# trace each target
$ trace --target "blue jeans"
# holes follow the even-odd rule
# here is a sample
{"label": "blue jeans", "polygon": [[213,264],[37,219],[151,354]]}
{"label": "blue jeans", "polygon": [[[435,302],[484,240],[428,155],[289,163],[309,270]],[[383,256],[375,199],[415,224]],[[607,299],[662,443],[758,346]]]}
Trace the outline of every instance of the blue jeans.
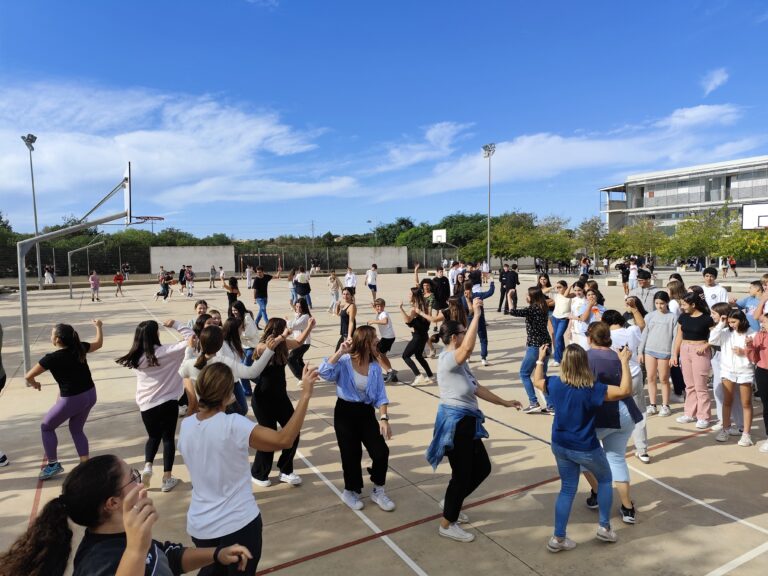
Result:
{"label": "blue jeans", "polygon": [[269,321],[267,313],[267,298],[256,298],[256,301],[259,307],[259,311],[255,320],[256,324],[258,325],[261,318],[264,318],[265,323]]}
{"label": "blue jeans", "polygon": [[[244,348],[244,356],[241,362],[246,366],[252,366],[254,359],[253,361],[254,348]],[[250,396],[252,393],[252,387],[250,379],[241,379],[240,382],[246,396]]]}
{"label": "blue jeans", "polygon": [[481,347],[481,358],[486,360],[488,352],[488,344],[487,327],[484,319],[481,319],[478,329],[478,336],[480,341]]}
{"label": "blue jeans", "polygon": [[564,538],[566,534],[566,529],[573,502],[577,491],[582,467],[590,471],[596,477],[598,484],[597,498],[599,509],[599,524],[606,528],[610,528],[610,517],[612,502],[612,476],[608,461],[602,447],[591,451],[584,451],[570,450],[552,442],[551,449],[555,457],[561,480],[561,489],[556,501],[555,510],[555,526],[554,535],[559,538]]}
{"label": "blue jeans", "polygon": [[619,402],[620,429],[604,428],[596,428],[597,438],[601,440],[611,471],[614,482],[629,482],[629,472],[625,457],[628,441],[635,427],[635,424],[624,402]]}
{"label": "blue jeans", "polygon": [[559,363],[562,362],[562,358],[565,346],[564,339],[564,335],[569,324],[569,318],[558,319],[557,317],[551,316],[551,320],[553,325],[554,337],[554,349],[553,356],[555,361]]}
{"label": "blue jeans", "polygon": [[[538,404],[538,400],[535,389],[531,377],[534,371],[539,352],[539,348],[534,346],[530,346],[526,348],[526,352],[521,364],[519,374],[529,400],[529,404]],[[544,361],[544,375],[546,376],[548,357]],[[546,394],[544,394],[545,403],[548,404],[548,399]]]}

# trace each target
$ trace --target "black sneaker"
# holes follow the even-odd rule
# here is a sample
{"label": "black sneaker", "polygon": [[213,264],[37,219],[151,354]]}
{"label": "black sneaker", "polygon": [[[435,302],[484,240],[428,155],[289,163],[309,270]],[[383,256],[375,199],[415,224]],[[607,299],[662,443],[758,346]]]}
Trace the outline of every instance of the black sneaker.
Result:
{"label": "black sneaker", "polygon": [[620,504],[620,510],[623,522],[629,524],[635,524],[635,515],[636,513],[634,503],[631,508],[627,508]]}
{"label": "black sneaker", "polygon": [[534,403],[523,409],[523,413],[529,414],[532,413],[539,412],[541,411],[541,407],[538,403]]}
{"label": "black sneaker", "polygon": [[597,498],[597,494],[594,491],[590,490],[590,495],[586,500],[586,506],[590,509],[598,509],[599,507]]}

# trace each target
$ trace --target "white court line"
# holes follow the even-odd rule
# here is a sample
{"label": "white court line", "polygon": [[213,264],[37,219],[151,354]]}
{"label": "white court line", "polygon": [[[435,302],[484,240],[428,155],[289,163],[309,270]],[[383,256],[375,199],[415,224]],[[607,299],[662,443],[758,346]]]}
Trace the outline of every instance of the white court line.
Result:
{"label": "white court line", "polygon": [[706,576],[723,576],[764,553],[768,551],[768,541],[718,568],[708,573]]}
{"label": "white court line", "polygon": [[163,328],[176,339],[177,342],[183,340],[180,336],[179,332],[176,331],[164,326],[163,322],[147,307],[143,301],[139,300],[135,297],[129,291],[129,297],[133,300],[141,305],[152,317],[158,324],[159,326]]}
{"label": "white court line", "polygon": [[[429,576],[426,572],[396,544],[387,536],[379,538],[388,545],[404,562],[407,566],[420,576]],[[312,470],[341,500],[341,493],[331,481],[318,469],[299,451],[296,453],[310,470]],[[352,510],[374,533],[378,534],[382,532],[380,528],[362,512],[357,510]]]}
{"label": "white court line", "polygon": [[646,478],[668,490],[681,496],[716,513],[742,525],[762,533],[768,535],[768,529],[759,526],[729,513],[715,506],[701,500],[678,489],[632,466],[628,466],[632,471]]}

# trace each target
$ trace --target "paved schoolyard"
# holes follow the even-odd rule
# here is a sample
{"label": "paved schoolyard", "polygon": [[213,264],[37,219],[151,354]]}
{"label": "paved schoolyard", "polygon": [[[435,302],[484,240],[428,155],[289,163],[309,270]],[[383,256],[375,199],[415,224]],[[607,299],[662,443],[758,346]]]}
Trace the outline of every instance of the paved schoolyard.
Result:
{"label": "paved schoolyard", "polygon": [[[305,481],[298,489],[284,485],[253,489],[264,516],[264,550],[259,569],[264,573],[301,574],[463,574],[500,573],[541,575],[639,573],[764,575],[768,549],[767,455],[749,448],[714,443],[713,434],[676,423],[673,418],[652,417],[648,424],[652,458],[650,465],[631,457],[632,492],[638,511],[637,525],[625,526],[615,512],[613,520],[620,542],[611,546],[593,539],[597,513],[585,508],[586,482],[575,502],[568,533],[579,545],[574,551],[554,555],[544,549],[552,530],[554,501],[560,484],[549,445],[551,418],[483,404],[491,437],[486,443],[494,467],[491,476],[466,503],[476,541],[464,545],[437,536],[438,506],[450,473],[446,460],[434,473],[424,458],[437,406],[436,387],[389,386],[393,434],[387,488],[398,509],[386,514],[367,499],[363,512],[352,512],[337,498],[342,486],[340,462],[332,425],[334,387],[319,383],[303,432],[295,470]],[[187,320],[193,315],[192,300],[176,296],[169,303],[153,302],[154,285],[125,285],[125,298],[115,299],[106,285],[101,303],[93,304],[83,288],[70,301],[66,289],[29,294],[33,361],[50,349],[49,332],[54,322],[72,322],[85,340],[92,337],[91,317],[104,319],[105,348],[88,358],[100,397],[86,428],[93,454],[115,452],[135,466],[141,467],[145,434],[134,398],[135,380],[130,371],[114,364],[114,358],[128,350],[135,324],[146,318]],[[62,478],[39,484],[36,478],[43,458],[38,422],[56,398],[57,389],[49,374],[42,376],[42,393],[23,386],[17,296],[0,296],[0,319],[5,331],[3,358],[10,381],[0,400],[0,448],[8,454],[12,464],[0,470],[0,547],[5,550],[42,504],[59,493]],[[496,297],[488,307],[490,366],[482,367],[477,356],[472,366],[480,381],[502,396],[526,400],[517,374],[525,341],[523,322],[496,313]],[[183,481],[172,493],[151,492],[161,516],[154,536],[189,543],[184,526],[191,487],[182,459],[177,457],[174,473]],[[338,319],[327,314],[324,278],[313,281],[314,313],[318,322],[307,358],[312,364],[332,352],[338,333]],[[408,295],[412,275],[380,275],[380,295],[388,301],[399,339],[393,352],[403,351],[408,331],[397,314],[397,304]],[[274,281],[270,286],[270,312],[282,315],[289,314],[286,282]],[[66,427],[59,430],[61,462],[69,471],[78,461]],[[227,300],[222,290],[209,290],[199,281],[197,295],[223,310]],[[361,322],[373,317],[368,292],[362,289],[358,297]],[[619,287],[604,288],[609,307],[623,301]],[[763,441],[761,409],[756,405],[753,437]],[[399,357],[392,362],[403,374],[406,367]],[[171,342],[175,335],[163,331],[162,342]],[[522,289],[533,283],[532,276],[524,276]]]}

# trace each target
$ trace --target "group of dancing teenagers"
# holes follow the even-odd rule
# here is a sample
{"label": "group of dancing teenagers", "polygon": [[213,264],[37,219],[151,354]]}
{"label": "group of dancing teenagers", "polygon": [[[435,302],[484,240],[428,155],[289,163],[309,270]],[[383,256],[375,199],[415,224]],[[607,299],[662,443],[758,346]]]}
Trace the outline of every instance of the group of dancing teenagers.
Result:
{"label": "group of dancing teenagers", "polygon": [[[363,508],[362,448],[370,455],[371,501],[387,512],[397,507],[385,490],[391,433],[386,385],[401,380],[387,357],[396,338],[392,320],[378,291],[375,265],[365,276],[376,318],[357,324],[357,280],[350,268],[343,279],[328,276],[329,310],[340,318],[337,349],[315,369],[303,363],[316,322],[311,314],[307,274],[300,269],[291,278],[293,317],[267,317],[267,274],[256,272],[263,282],[250,284],[260,311],[255,316],[244,303],[235,276],[223,285],[228,298],[226,319],[200,299],[193,304],[196,316],[186,324],[168,319],[163,325],[180,333],[178,343],[161,345],[158,322],[149,319],[137,325],[131,349],[115,361],[136,374],[136,400],[147,435],[143,469],[133,470],[117,456],[90,457],[84,426],[97,395],[86,357],[103,345],[102,322],[94,319],[95,338],[83,343],[72,326],[58,323],[51,331],[52,350],[25,375],[29,385],[39,390],[38,376],[49,370],[61,395],[40,425],[47,462],[39,475],[44,481],[64,472],[58,460],[56,429],[67,420],[81,463],[66,476],[60,496],[47,504],[38,518],[0,559],[0,574],[15,574],[22,565],[29,574],[63,574],[69,554],[68,518],[87,529],[75,556],[75,574],[136,574],[143,565],[147,574],[175,574],[200,567],[200,574],[254,573],[261,554],[262,520],[250,485],[270,486],[275,451],[280,450],[277,481],[298,487],[302,481],[293,468],[301,427],[317,380],[335,383],[334,429],[342,463],[345,504],[356,511]],[[480,266],[437,268],[433,277],[420,278],[418,264],[408,300],[399,304],[400,317],[413,332],[401,356],[419,386],[436,383],[428,358],[437,356],[437,383],[440,401],[426,458],[434,468],[447,456],[451,469],[437,534],[461,542],[471,542],[476,535],[460,526],[468,522],[462,503],[490,474],[491,462],[481,440],[488,437],[478,399],[519,410],[553,415],[552,449],[562,481],[555,507],[555,528],[546,548],[552,552],[571,550],[577,545],[566,536],[567,522],[582,472],[591,486],[586,505],[599,511],[596,538],[611,543],[618,539],[610,523],[614,484],[620,499],[620,518],[629,525],[637,520],[625,455],[629,437],[634,435],[636,457],[648,463],[646,419],[671,415],[670,373],[681,372],[677,399],[685,402],[678,422],[716,430],[718,443],[738,435],[740,446],[751,446],[753,384],[761,399],[768,434],[768,293],[760,281],[751,283],[749,296],[734,302],[716,282],[717,269],[704,269],[703,286],[685,287],[679,275],[672,275],[665,291],[651,286],[649,272],[638,270],[638,282],[618,309],[608,309],[596,282],[585,276],[570,285],[562,280],[552,286],[545,272],[525,292],[525,306],[518,306],[519,277],[514,265],[501,269],[498,311],[525,319],[526,345],[519,372],[529,405],[500,397],[479,383],[468,363],[479,339],[481,365],[487,365],[488,335],[483,302],[495,294],[494,280],[486,290]],[[192,486],[186,529],[196,548],[151,539],[157,512],[147,492],[153,482],[153,462],[163,443],[162,492],[170,492],[180,481],[172,475],[177,446],[188,469]],[[287,393],[286,366],[296,378],[300,397],[295,407]],[[712,368],[717,419],[713,426],[707,379]],[[248,396],[257,423],[246,417]],[[184,418],[175,442],[180,406]],[[559,376],[546,375],[551,366],[559,367]],[[759,449],[768,453],[768,440]]]}

